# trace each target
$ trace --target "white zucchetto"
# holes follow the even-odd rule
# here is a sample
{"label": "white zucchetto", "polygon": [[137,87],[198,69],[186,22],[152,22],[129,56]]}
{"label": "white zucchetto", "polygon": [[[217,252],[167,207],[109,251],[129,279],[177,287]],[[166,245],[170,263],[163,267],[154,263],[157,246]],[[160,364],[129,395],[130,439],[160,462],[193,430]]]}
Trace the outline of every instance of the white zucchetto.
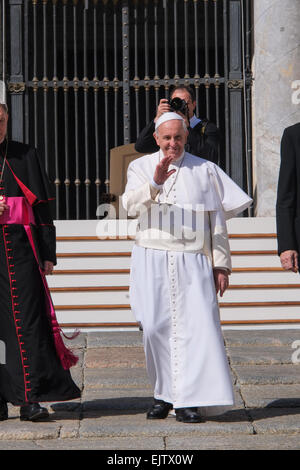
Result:
{"label": "white zucchetto", "polygon": [[184,122],[184,119],[178,114],[174,112],[165,112],[167,113],[163,113],[157,120],[155,124],[155,130],[163,123],[172,120],[180,120]]}

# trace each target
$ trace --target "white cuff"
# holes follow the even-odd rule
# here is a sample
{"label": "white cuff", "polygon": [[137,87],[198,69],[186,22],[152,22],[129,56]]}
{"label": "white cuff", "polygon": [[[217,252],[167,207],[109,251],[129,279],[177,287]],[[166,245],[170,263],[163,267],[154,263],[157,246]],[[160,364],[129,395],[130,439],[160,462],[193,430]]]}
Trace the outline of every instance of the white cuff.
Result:
{"label": "white cuff", "polygon": [[227,267],[219,266],[214,266],[213,269],[216,270],[214,269],[219,270],[226,271],[227,274],[230,275],[230,271]]}
{"label": "white cuff", "polygon": [[151,187],[152,185],[155,189],[159,190],[163,188],[163,183],[162,185],[158,185],[154,180],[153,178],[151,182],[150,181]]}

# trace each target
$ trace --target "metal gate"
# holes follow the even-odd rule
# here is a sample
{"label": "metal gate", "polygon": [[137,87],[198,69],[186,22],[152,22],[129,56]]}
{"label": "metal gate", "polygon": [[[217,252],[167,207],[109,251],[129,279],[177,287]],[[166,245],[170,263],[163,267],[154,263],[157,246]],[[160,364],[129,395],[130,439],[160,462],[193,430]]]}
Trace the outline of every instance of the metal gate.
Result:
{"label": "metal gate", "polygon": [[56,219],[95,219],[98,205],[109,196],[109,157],[111,148],[135,141],[139,132],[154,115],[159,99],[168,95],[170,87],[175,84],[190,84],[195,88],[197,100],[197,115],[214,121],[221,130],[220,164],[234,180],[251,195],[252,190],[251,149],[251,0],[10,0],[1,2],[2,25],[1,72],[7,85],[10,114],[10,133],[13,139],[32,144],[38,148],[45,161],[45,165],[56,192]]}

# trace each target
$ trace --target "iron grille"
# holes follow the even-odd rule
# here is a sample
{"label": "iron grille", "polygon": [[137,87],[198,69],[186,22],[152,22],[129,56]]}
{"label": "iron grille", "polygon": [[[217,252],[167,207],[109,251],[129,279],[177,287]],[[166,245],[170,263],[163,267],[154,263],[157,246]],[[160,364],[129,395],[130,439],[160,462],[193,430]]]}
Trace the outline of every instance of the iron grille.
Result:
{"label": "iron grille", "polygon": [[10,0],[7,7],[2,1],[2,16],[6,18],[7,36],[3,74],[8,86],[12,138],[36,145],[45,160],[45,165],[56,192],[56,219],[96,218],[96,209],[109,193],[109,157],[111,148],[135,141],[136,137],[144,125],[153,117],[160,98],[168,97],[171,85],[188,84],[195,88],[197,100],[197,115],[214,121],[220,129],[223,139],[220,147],[219,164],[251,195],[252,190],[251,171],[251,52],[250,47],[251,15],[251,0],[29,0]]}

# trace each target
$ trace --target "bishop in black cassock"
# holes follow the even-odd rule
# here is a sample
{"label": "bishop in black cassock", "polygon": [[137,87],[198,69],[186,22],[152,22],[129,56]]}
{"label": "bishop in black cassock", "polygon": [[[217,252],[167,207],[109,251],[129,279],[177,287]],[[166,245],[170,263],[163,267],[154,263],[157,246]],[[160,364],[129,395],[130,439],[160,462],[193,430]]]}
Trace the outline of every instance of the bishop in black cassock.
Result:
{"label": "bishop in black cassock", "polygon": [[52,199],[49,182],[36,150],[24,144],[7,140],[5,129],[5,119],[7,124],[7,114],[5,106],[0,105],[0,254],[1,258],[0,269],[0,342],[4,346],[5,356],[0,362],[0,420],[7,419],[7,402],[21,406],[20,415],[21,419],[34,421],[48,416],[47,409],[40,407],[39,402],[64,401],[80,397],[80,391],[71,378],[69,368],[76,363],[77,359],[64,345],[49,291],[45,274],[50,273],[56,261],[56,237],[50,207]]}

